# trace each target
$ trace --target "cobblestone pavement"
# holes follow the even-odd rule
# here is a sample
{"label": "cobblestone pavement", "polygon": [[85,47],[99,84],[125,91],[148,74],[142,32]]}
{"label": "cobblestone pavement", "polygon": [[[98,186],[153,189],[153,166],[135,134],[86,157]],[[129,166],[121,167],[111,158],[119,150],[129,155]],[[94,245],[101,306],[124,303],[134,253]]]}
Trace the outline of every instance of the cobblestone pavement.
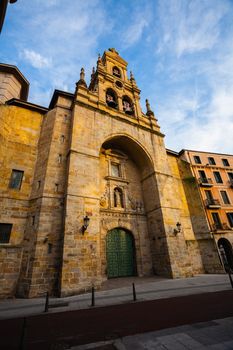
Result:
{"label": "cobblestone pavement", "polygon": [[228,317],[230,318],[221,319],[205,322],[165,329],[158,331],[151,332],[124,337],[113,341],[108,341],[72,347],[72,350],[131,350],[202,350],[206,349],[213,350],[233,350],[233,317]]}

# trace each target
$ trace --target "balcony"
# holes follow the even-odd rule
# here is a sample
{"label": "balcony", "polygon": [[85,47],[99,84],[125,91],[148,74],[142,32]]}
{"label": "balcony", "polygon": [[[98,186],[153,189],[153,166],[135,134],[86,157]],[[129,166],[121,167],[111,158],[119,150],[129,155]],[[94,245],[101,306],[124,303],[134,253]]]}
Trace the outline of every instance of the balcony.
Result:
{"label": "balcony", "polygon": [[221,222],[217,223],[211,224],[211,230],[214,231],[228,231],[233,229],[233,228],[232,228],[226,223],[222,223]]}
{"label": "balcony", "polygon": [[213,185],[212,179],[210,178],[200,178],[199,177],[198,182],[200,185],[200,186],[205,187],[212,187]]}
{"label": "balcony", "polygon": [[220,201],[217,199],[206,199],[205,202],[205,206],[210,209],[219,209],[221,206]]}

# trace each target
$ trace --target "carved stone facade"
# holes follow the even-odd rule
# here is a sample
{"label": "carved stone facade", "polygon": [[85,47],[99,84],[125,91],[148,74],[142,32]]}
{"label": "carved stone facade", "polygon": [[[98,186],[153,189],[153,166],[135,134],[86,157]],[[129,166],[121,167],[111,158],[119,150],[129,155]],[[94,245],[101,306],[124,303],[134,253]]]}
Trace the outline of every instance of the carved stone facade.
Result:
{"label": "carved stone facade", "polygon": [[[93,70],[89,87],[86,83],[83,68],[74,94],[55,90],[49,108],[40,107],[14,97],[0,106],[1,139],[0,148],[1,165],[0,184],[1,198],[0,233],[11,227],[9,240],[0,244],[1,278],[5,285],[0,292],[3,297],[17,295],[28,297],[36,297],[48,290],[52,294],[67,296],[89,290],[93,284],[97,287],[108,278],[109,265],[115,266],[119,277],[134,274],[145,276],[155,274],[175,278],[190,276],[198,273],[222,271],[214,242],[210,235],[199,195],[195,187],[186,180],[190,176],[188,163],[180,160],[176,152],[166,151],[164,144],[164,137],[147,100],[147,112],[143,113],[140,106],[140,92],[132,73],[127,77],[127,64],[114,49],[109,49],[97,60],[97,68]],[[109,253],[106,238],[116,246],[117,255],[113,258],[114,249]],[[23,175],[21,186],[17,187],[17,177]],[[130,260],[134,259],[135,268],[130,269]],[[11,270],[4,265],[9,257]],[[90,219],[88,225],[83,222],[86,217]],[[15,67],[9,66],[13,75]],[[177,223],[182,223],[177,231]],[[117,243],[123,246],[117,249]]]}

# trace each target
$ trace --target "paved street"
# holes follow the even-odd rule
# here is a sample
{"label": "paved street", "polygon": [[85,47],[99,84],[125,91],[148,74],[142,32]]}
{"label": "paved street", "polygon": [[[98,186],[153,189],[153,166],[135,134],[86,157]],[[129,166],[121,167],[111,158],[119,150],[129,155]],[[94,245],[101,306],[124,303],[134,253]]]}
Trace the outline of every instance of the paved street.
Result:
{"label": "paved street", "polygon": [[104,290],[96,293],[96,307],[90,307],[91,295],[87,294],[66,298],[50,300],[51,304],[66,302],[66,306],[54,307],[50,308],[48,313],[44,313],[44,299],[22,300],[6,300],[1,302],[0,307],[1,312],[0,329],[0,348],[6,350],[69,349],[85,349],[80,347],[85,345],[87,348],[108,350],[147,349],[175,350],[192,349],[233,349],[232,343],[233,291],[226,275],[202,275],[193,278],[176,280],[160,279],[151,280],[135,279],[137,294],[137,302],[132,302],[132,279],[118,281],[125,286],[119,289],[116,279],[103,287]]}
{"label": "paved street", "polygon": [[213,350],[233,350],[233,317],[221,319],[177,327],[165,329],[163,330],[128,336],[111,341],[105,341],[72,347],[72,350],[89,350],[93,349],[106,350],[179,350],[202,350],[206,349]]}

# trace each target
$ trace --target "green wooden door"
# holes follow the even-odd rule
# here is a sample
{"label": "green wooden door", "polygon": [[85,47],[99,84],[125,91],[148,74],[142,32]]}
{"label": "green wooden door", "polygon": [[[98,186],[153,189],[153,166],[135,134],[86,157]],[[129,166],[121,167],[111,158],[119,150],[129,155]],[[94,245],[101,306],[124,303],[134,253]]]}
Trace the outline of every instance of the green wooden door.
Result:
{"label": "green wooden door", "polygon": [[107,235],[106,240],[107,266],[107,270],[108,278],[128,276],[132,276],[135,275],[135,264],[134,243],[133,238],[131,234],[121,229],[115,229],[110,231]]}

